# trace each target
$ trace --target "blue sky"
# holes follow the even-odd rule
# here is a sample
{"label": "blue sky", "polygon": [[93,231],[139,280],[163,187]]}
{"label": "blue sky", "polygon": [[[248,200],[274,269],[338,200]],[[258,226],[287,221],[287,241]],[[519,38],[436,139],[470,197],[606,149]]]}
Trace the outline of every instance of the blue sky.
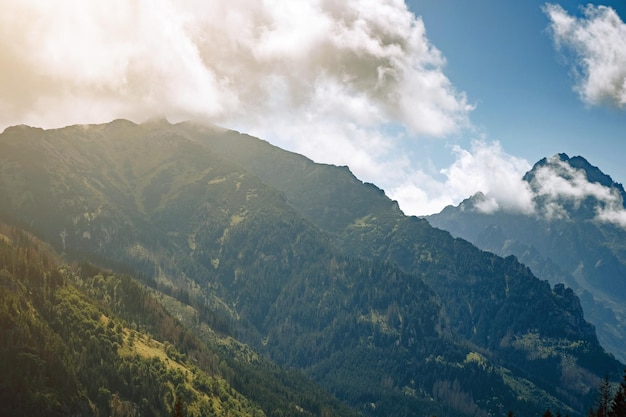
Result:
{"label": "blue sky", "polygon": [[[626,165],[622,156],[626,154],[626,114],[625,110],[602,106],[591,106],[582,102],[573,88],[572,62],[576,59],[568,50],[557,51],[548,29],[550,21],[542,9],[546,2],[540,1],[452,0],[443,2],[434,0],[408,1],[409,9],[423,18],[429,39],[443,52],[447,60],[445,71],[456,87],[466,92],[470,101],[477,104],[471,115],[472,123],[490,140],[499,140],[506,152],[526,159],[531,163],[559,152],[585,157],[619,182],[626,183]],[[588,4],[610,6],[626,21],[626,1],[591,2],[557,1],[570,15],[583,16],[581,8]],[[472,135],[465,132],[459,139],[465,143]],[[442,160],[449,156],[444,150],[440,155]]]}
{"label": "blue sky", "polygon": [[105,123],[120,117],[139,122],[162,116],[173,122],[193,120],[246,132],[319,162],[349,166],[359,179],[379,185],[408,214],[432,214],[481,190],[488,196],[491,209],[527,209],[528,189],[519,179],[539,159],[559,152],[583,156],[619,182],[626,182],[626,164],[621,163],[626,145],[626,2],[613,0],[602,3],[561,2],[482,0],[228,0],[109,0],[105,5],[97,0],[0,0],[0,129],[17,124],[54,128],[74,124]]}

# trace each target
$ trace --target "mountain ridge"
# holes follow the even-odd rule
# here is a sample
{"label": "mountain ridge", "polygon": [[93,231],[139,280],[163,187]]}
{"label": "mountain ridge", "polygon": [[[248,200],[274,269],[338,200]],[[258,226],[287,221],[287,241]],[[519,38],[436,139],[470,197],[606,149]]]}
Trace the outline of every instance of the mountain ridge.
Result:
{"label": "mountain ridge", "polygon": [[[535,192],[536,210],[531,215],[503,210],[493,213],[482,212],[479,208],[480,195],[476,195],[460,203],[458,207],[448,206],[439,214],[427,216],[428,221],[435,226],[451,231],[454,235],[465,238],[482,248],[504,256],[515,255],[523,262],[528,264],[537,275],[555,284],[560,282],[572,287],[582,299],[585,311],[592,322],[597,326],[600,338],[613,354],[624,360],[626,355],[622,348],[626,339],[623,309],[619,307],[625,297],[623,279],[626,269],[623,242],[626,237],[626,232],[619,224],[599,218],[604,210],[623,210],[626,195],[622,186],[581,156],[570,157],[565,154],[558,154],[550,158],[543,158],[522,178]],[[545,186],[541,181],[554,184],[565,184],[562,195],[540,192]],[[548,207],[557,207],[556,214],[550,217]],[[545,176],[549,169],[552,177]]]}
{"label": "mountain ridge", "polygon": [[346,168],[321,165],[248,136],[215,127],[160,122],[138,125],[124,120],[108,124],[48,131],[13,129],[0,137],[0,190],[8,198],[0,203],[2,217],[25,224],[67,254],[129,265],[149,284],[181,292],[197,305],[205,305],[228,319],[239,339],[284,365],[299,368],[355,409],[368,415],[406,414],[419,409],[425,414],[484,415],[520,407],[540,413],[546,406],[579,416],[593,399],[595,386],[606,372],[619,375],[620,364],[603,352],[570,290],[540,281],[513,258],[498,258],[429,225],[425,220],[407,216],[375,186],[362,183]]}
{"label": "mountain ridge", "polygon": [[[130,276],[118,275],[87,264],[69,266],[47,245],[21,230],[0,224],[0,321],[2,325],[0,353],[0,368],[3,376],[0,380],[0,412],[7,416],[36,415],[54,416],[67,415],[117,415],[170,416],[178,401],[187,416],[200,416],[227,413],[238,416],[317,415],[322,408],[329,415],[356,415],[301,375],[276,369],[259,358],[253,363],[238,363],[237,358],[245,350],[225,338],[213,334],[202,341],[164,309],[158,298]],[[272,393],[257,387],[272,387]]]}
{"label": "mountain ridge", "polygon": [[[570,158],[566,153],[559,153],[555,155],[560,161],[565,162],[574,168],[584,171],[587,179],[591,182],[600,184],[606,187],[613,187],[617,188],[626,204],[626,192],[625,192],[622,184],[614,181],[611,176],[604,173],[597,167],[588,162],[583,156],[577,155]],[[532,174],[540,167],[548,164],[548,158],[542,158],[541,160],[534,164],[533,168],[523,176],[523,180],[527,182],[532,182]]]}

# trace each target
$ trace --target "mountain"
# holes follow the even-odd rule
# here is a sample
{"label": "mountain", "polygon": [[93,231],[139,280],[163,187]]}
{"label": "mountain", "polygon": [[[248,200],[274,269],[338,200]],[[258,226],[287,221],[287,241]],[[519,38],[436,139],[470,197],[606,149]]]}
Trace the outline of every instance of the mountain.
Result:
{"label": "mountain", "polygon": [[[255,351],[286,368],[301,370],[355,411],[367,415],[439,415],[478,416],[505,413],[510,409],[533,415],[549,408],[581,416],[594,400],[595,390],[604,375],[619,379],[623,365],[604,352],[573,291],[560,284],[552,287],[512,257],[500,258],[430,226],[426,220],[407,216],[374,185],[361,183],[347,168],[318,164],[255,138],[219,128],[190,123],[172,124],[162,120],[139,125],[120,119],[107,124],[44,130],[21,126],[6,129],[0,140],[0,219],[35,234],[61,252],[69,260],[94,262],[117,271],[130,272],[163,298],[163,307],[193,329],[195,337],[206,337],[207,329],[192,326],[199,321],[235,337],[245,353],[235,354],[254,363]],[[322,416],[334,409],[310,406]],[[253,400],[258,387],[242,393]],[[232,380],[246,387],[249,377]]]}
{"label": "mountain", "polygon": [[622,361],[626,361],[626,245],[626,223],[620,221],[619,214],[625,208],[626,194],[622,186],[580,156],[570,158],[563,153],[538,162],[523,178],[532,192],[534,210],[528,213],[505,211],[487,213],[479,209],[486,196],[478,194],[464,201],[457,207],[447,206],[441,213],[426,217],[432,225],[450,231],[453,235],[466,239],[481,248],[503,256],[513,255],[529,266],[535,275],[554,284],[565,283],[579,295],[587,319],[596,326],[599,339],[604,347]]}
{"label": "mountain", "polygon": [[[0,369],[0,414],[7,416],[43,415],[122,416],[170,416],[178,400],[185,415],[198,416],[227,414],[236,416],[319,415],[321,409],[328,415],[356,415],[301,374],[281,370],[225,335],[218,335],[197,321],[193,330],[205,329],[200,338],[162,307],[166,296],[148,290],[132,277],[99,269],[87,264],[69,266],[47,245],[21,230],[0,224]],[[176,303],[170,298],[167,304]]]}

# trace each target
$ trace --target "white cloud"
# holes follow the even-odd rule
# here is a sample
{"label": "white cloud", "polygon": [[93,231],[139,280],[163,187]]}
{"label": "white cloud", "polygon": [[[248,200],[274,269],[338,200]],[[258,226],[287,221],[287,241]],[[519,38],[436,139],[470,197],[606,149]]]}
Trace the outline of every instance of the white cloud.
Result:
{"label": "white cloud", "polygon": [[397,200],[401,209],[407,214],[412,215],[426,215],[436,213],[440,211],[445,207],[449,205],[456,204],[468,195],[458,195],[457,191],[451,190],[446,188],[445,181],[437,180],[435,175],[429,172],[425,172],[419,168],[415,170],[408,170],[400,182],[386,189],[387,194],[393,199]]}
{"label": "white cloud", "polygon": [[544,11],[551,20],[550,27],[557,48],[563,46],[571,48],[577,58],[573,68],[576,78],[576,84],[575,88],[585,103],[592,105],[607,103],[622,108],[626,107],[626,25],[611,7],[588,5],[584,10],[584,16],[579,18],[569,15],[561,6],[553,4],[545,4]]}
{"label": "white cloud", "polygon": [[534,179],[531,183],[537,196],[546,196],[552,199],[565,199],[578,202],[587,197],[593,197],[598,200],[604,202],[614,201],[615,197],[610,188],[604,186],[598,183],[588,181],[584,170],[575,168],[565,161],[561,160],[558,156],[554,156],[548,159],[548,164],[540,167],[536,170]]}
{"label": "white cloud", "polygon": [[535,175],[530,184],[533,190],[534,198],[539,198],[543,201],[541,215],[547,218],[569,218],[569,213],[563,204],[568,203],[572,204],[574,208],[578,208],[586,199],[590,198],[595,212],[594,219],[601,222],[613,223],[626,228],[626,212],[623,199],[617,188],[605,186],[599,183],[589,181],[584,170],[575,168],[555,155],[547,160],[546,164],[535,170]]}
{"label": "white cloud", "polygon": [[388,188],[390,196],[399,201],[400,207],[408,214],[425,215],[440,212],[445,206],[458,204],[462,200],[480,193],[474,200],[476,210],[488,214],[500,211],[518,213],[550,219],[570,219],[570,210],[580,208],[581,204],[591,204],[590,220],[615,224],[626,229],[626,211],[622,197],[618,189],[589,181],[584,170],[576,168],[556,155],[547,159],[546,163],[536,168],[530,182],[523,181],[524,174],[532,168],[527,161],[507,154],[497,142],[474,141],[469,150],[455,145],[452,150],[456,158],[450,166],[439,171],[441,178],[437,179],[436,173],[413,169],[408,163],[400,167],[402,171],[398,178],[393,179],[398,186]]}
{"label": "white cloud", "polygon": [[[0,81],[0,125],[20,123],[53,126],[94,121],[103,122],[115,117],[138,119],[165,115],[172,119],[202,117],[222,124],[267,129],[267,124],[284,118],[284,114],[295,116],[291,123],[315,123],[338,111],[342,112],[343,119],[335,118],[335,124],[365,125],[369,130],[378,130],[383,123],[399,123],[415,135],[443,136],[466,126],[471,108],[464,94],[457,92],[443,72],[445,58],[427,39],[423,22],[412,14],[402,0],[311,0],[294,2],[289,0],[232,0],[227,2],[191,0],[112,0],[104,3],[93,0],[61,0],[52,4],[44,0],[1,0],[3,12],[0,18],[0,58],[2,65]],[[306,134],[307,124],[288,132]]]}
{"label": "white cloud", "polygon": [[0,0],[3,12],[0,16],[0,128],[19,123],[45,127],[106,122],[119,117],[137,121],[165,116],[172,121],[198,118],[261,137],[279,146],[304,154],[318,161],[350,166],[357,176],[387,188],[406,181],[404,175],[414,175],[410,160],[402,153],[415,138],[448,136],[468,127],[471,108],[464,93],[457,91],[444,73],[445,58],[428,40],[423,21],[410,12],[403,0],[242,0],[216,1],[194,0],[111,0],[104,3],[93,0]]}
{"label": "white cloud", "polygon": [[441,170],[442,180],[437,180],[435,176],[420,170],[407,173],[406,179],[400,186],[390,189],[389,195],[400,202],[400,206],[405,212],[413,214],[429,214],[440,211],[447,205],[454,204],[479,192],[483,192],[485,199],[477,208],[487,213],[502,210],[526,213],[533,212],[533,195],[527,183],[521,179],[531,166],[527,161],[507,154],[498,142],[474,141],[469,151],[458,146],[452,147],[456,160],[447,168]]}
{"label": "white cloud", "polygon": [[482,206],[483,211],[495,211],[499,209],[518,212],[529,213],[533,211],[532,194],[528,184],[522,180],[524,173],[530,169],[530,165],[527,161],[505,153],[498,142],[488,144],[484,142],[473,142],[471,153],[456,146],[455,151],[459,156],[456,162],[449,168],[444,171],[448,178],[447,183],[455,189],[468,191],[473,190],[472,194],[479,191],[485,195],[486,201]]}
{"label": "white cloud", "polygon": [[611,223],[615,224],[622,227],[626,229],[626,211],[622,205],[612,205],[610,204],[603,207],[597,207],[597,215],[596,219],[602,222]]}

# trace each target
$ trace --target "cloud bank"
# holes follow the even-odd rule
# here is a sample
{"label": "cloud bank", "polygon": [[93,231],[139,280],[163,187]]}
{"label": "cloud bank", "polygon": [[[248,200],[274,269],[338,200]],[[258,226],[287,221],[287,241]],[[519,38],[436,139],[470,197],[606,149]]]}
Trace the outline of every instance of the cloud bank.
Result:
{"label": "cloud bank", "polygon": [[546,163],[534,168],[530,181],[524,180],[524,175],[532,168],[528,161],[508,154],[498,142],[477,141],[472,142],[470,149],[454,146],[455,161],[448,167],[439,171],[439,177],[432,172],[411,169],[408,165],[398,180],[399,185],[390,189],[388,194],[400,202],[400,207],[407,213],[423,215],[439,212],[446,205],[454,205],[471,196],[477,196],[473,200],[475,210],[488,214],[499,212],[518,213],[550,220],[571,218],[572,210],[578,210],[583,203],[592,208],[585,218],[603,223],[611,223],[626,229],[626,212],[622,195],[617,187],[608,187],[588,179],[585,170],[574,167],[557,155],[547,158]]}
{"label": "cloud bank", "polygon": [[534,216],[548,220],[560,219],[565,220],[571,219],[573,212],[579,209],[583,203],[591,208],[591,213],[586,214],[586,219],[613,224],[626,228],[626,211],[622,194],[616,186],[610,187],[589,180],[584,169],[575,168],[557,155],[547,158],[546,163],[532,169],[533,174],[528,182],[523,179],[524,175],[531,168],[527,161],[508,155],[497,142],[489,143],[475,141],[469,151],[455,146],[457,159],[450,167],[440,171],[446,179],[434,182],[433,177],[420,172],[413,176],[415,183],[403,185],[396,190],[399,194],[410,192],[413,196],[413,201],[406,195],[398,195],[404,201],[412,201],[416,207],[427,205],[430,198],[431,204],[456,204],[453,202],[481,193],[480,197],[473,200],[475,209],[480,212],[490,214],[500,211]]}
{"label": "cloud bank", "polygon": [[[417,167],[410,157],[411,142],[425,138],[449,137],[472,129],[469,116],[473,108],[464,93],[457,90],[445,74],[445,57],[428,39],[424,22],[410,11],[403,0],[231,0],[227,2],[196,0],[111,0],[105,3],[92,0],[0,0],[0,128],[19,123],[47,127],[106,122],[119,117],[137,121],[164,116],[173,121],[196,118],[250,133],[321,162],[348,165],[359,178],[379,184],[409,214],[431,214],[482,190],[486,197],[480,208],[485,211],[510,210],[526,213],[533,212],[533,193],[521,179],[531,164],[507,154],[497,142],[474,141],[467,150],[458,145],[450,148],[455,161],[443,170],[427,166]],[[554,40],[579,52],[588,100],[604,100],[608,96],[623,106],[623,67],[623,25],[610,9],[589,7],[586,19],[572,19],[557,6],[545,6],[553,22]],[[597,36],[597,24],[616,41],[596,52],[593,42],[573,39]],[[616,222],[626,218],[618,209],[599,211],[597,217]],[[600,90],[597,72],[610,73],[612,89]],[[605,63],[618,60],[617,70]]]}
{"label": "cloud bank", "polygon": [[193,0],[110,0],[105,3],[93,0],[0,0],[0,129],[17,123],[50,128],[72,124],[103,123],[119,117],[139,121],[164,116],[173,122],[188,119],[204,120],[261,137],[283,148],[302,153],[320,162],[348,165],[359,177],[387,188],[401,179],[398,174],[410,172],[411,163],[403,154],[413,140],[453,135],[470,126],[469,117],[472,108],[463,92],[458,92],[444,73],[445,57],[427,38],[424,22],[409,11],[403,0],[243,0],[215,1]]}
{"label": "cloud bank", "polygon": [[470,149],[464,149],[457,144],[452,149],[456,160],[448,167],[439,171],[439,178],[431,172],[415,170],[404,175],[405,180],[389,191],[390,196],[398,201],[405,212],[417,214],[429,214],[440,211],[443,207],[454,204],[481,191],[486,197],[478,207],[481,211],[490,213],[500,210],[527,213],[533,212],[531,187],[521,177],[532,167],[526,160],[512,156],[504,151],[499,142],[488,142],[477,140],[472,142]]}
{"label": "cloud bank", "polygon": [[[412,14],[402,0],[312,0],[295,2],[287,0],[232,0],[227,2],[192,0],[111,0],[104,3],[93,0],[61,0],[53,4],[44,0],[2,0],[3,12],[0,18],[0,61],[2,69],[0,80],[0,125],[18,122],[47,126],[84,123],[85,119],[107,121],[114,117],[142,118],[165,116],[175,119],[201,117],[212,121],[259,128],[277,120],[291,119],[289,126],[321,122],[326,116],[340,114],[330,122],[343,126],[331,126],[339,134],[351,132],[356,125],[360,134],[379,131],[385,123],[398,123],[413,134],[439,136],[454,132],[466,124],[471,107],[462,93],[457,92],[443,72],[445,58],[428,40],[423,22]],[[303,133],[304,127],[286,129],[285,134]]]}
{"label": "cloud bank", "polygon": [[576,79],[575,89],[586,104],[592,105],[609,104],[622,109],[626,107],[626,25],[611,7],[588,5],[584,10],[584,15],[579,18],[569,15],[561,6],[553,4],[545,4],[544,11],[550,19],[550,30],[557,48],[565,47],[574,52],[575,61],[572,68]]}

